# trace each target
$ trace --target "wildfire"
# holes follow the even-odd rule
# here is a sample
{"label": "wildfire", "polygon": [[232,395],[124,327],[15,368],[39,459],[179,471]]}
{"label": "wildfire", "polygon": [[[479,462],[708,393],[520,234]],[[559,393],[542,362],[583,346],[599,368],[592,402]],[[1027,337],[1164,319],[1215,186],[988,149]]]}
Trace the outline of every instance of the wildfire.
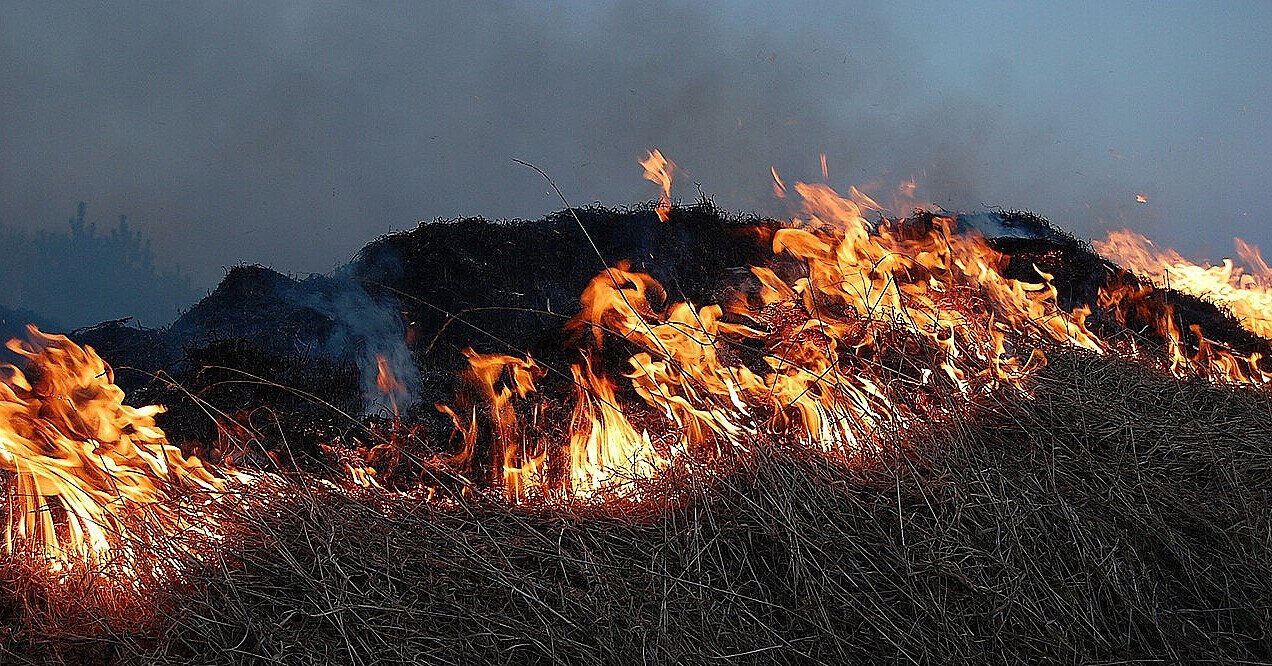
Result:
{"label": "wildfire", "polygon": [[[29,342],[9,341],[8,347],[28,360],[31,376],[7,364],[0,379],[0,469],[9,474],[5,548],[7,553],[25,553],[57,572],[79,565],[138,575],[137,566],[164,567],[172,562],[156,561],[154,554],[167,550],[192,556],[201,545],[218,538],[205,510],[222,499],[229,482],[196,459],[184,457],[155,424],[154,417],[164,409],[158,406],[133,407],[123,404],[124,393],[113,382],[113,370],[90,348],[81,348],[62,335],[47,335],[28,325]],[[233,475],[236,481],[250,481],[247,475]]]}
{"label": "wildfire", "polygon": [[[1008,260],[976,233],[957,229],[956,218],[932,214],[870,222],[865,214],[883,210],[877,202],[854,187],[845,197],[826,185],[793,184],[803,212],[789,224],[768,234],[776,262],[787,265],[781,276],[772,266],[751,267],[757,286],[730,303],[701,306],[668,300],[661,284],[624,261],[597,274],[583,292],[580,311],[567,325],[581,352],[571,371],[577,396],[565,447],[535,438],[527,424],[541,419],[541,403],[525,399],[536,391],[533,379],[547,373],[529,358],[470,353],[470,382],[483,387],[481,405],[466,403],[461,411],[438,405],[455,420],[467,473],[482,474],[471,453],[487,440],[495,463],[486,476],[514,499],[558,494],[579,497],[632,492],[637,481],[684,460],[743,454],[763,441],[798,441],[831,454],[853,456],[878,446],[886,436],[947,418],[977,392],[1002,388],[1029,395],[1028,376],[1046,363],[1045,347],[1066,346],[1101,354],[1135,352],[1101,339],[1087,325],[1090,309],[1061,310],[1052,276],[1039,270],[1028,283],[1003,276]],[[1118,320],[1147,311],[1166,346],[1169,367],[1177,373],[1257,384],[1267,381],[1256,356],[1245,357],[1215,345],[1195,330],[1196,344],[1185,344],[1169,307],[1148,307],[1145,292],[1114,284],[1102,292],[1098,304]],[[617,373],[592,361],[617,340],[638,350]],[[659,414],[663,421],[634,427],[632,409]],[[786,196],[787,187],[773,169],[775,194]],[[493,425],[483,428],[477,414],[491,413]],[[914,182],[908,182],[901,198],[913,197]]]}
{"label": "wildfire", "polygon": [[664,157],[657,148],[648,153],[646,159],[640,161],[641,166],[644,167],[644,178],[660,186],[659,202],[656,209],[660,221],[667,222],[671,208],[671,194],[672,173],[677,165]]}
{"label": "wildfire", "polygon": [[[493,463],[486,474],[513,498],[560,493],[573,497],[630,491],[634,483],[677,461],[743,454],[768,438],[799,442],[833,454],[851,456],[873,449],[889,434],[948,418],[948,395],[968,396],[997,386],[1026,390],[1024,379],[1046,361],[1042,346],[1059,344],[1105,353],[1109,348],[1086,327],[1087,310],[1061,311],[1050,275],[1040,272],[1031,284],[1002,277],[1007,258],[990,248],[980,236],[957,233],[952,218],[933,216],[925,223],[865,219],[879,204],[854,188],[845,198],[826,185],[794,184],[803,205],[803,216],[770,235],[775,259],[803,267],[786,279],[771,267],[752,267],[757,287],[729,303],[703,306],[669,301],[660,283],[623,261],[599,273],[583,291],[580,311],[567,325],[581,353],[571,370],[577,396],[566,447],[535,440],[526,425],[540,418],[539,403],[525,399],[535,392],[534,377],[547,373],[530,359],[470,352],[469,384],[479,387],[477,405],[462,391],[458,407],[438,406],[453,419],[461,451],[453,461],[480,475],[474,452],[487,441]],[[635,348],[618,377],[592,361],[617,340]],[[663,419],[643,429],[632,426],[633,399]],[[491,414],[491,423],[483,425],[480,414]]]}
{"label": "wildfire", "polygon": [[[501,488],[510,502],[640,497],[645,482],[671,467],[747,455],[761,445],[800,445],[848,460],[876,449],[891,437],[948,422],[984,391],[1013,391],[1027,399],[1031,375],[1046,364],[1046,350],[1060,347],[1149,357],[1141,348],[1100,338],[1089,326],[1090,308],[1061,309],[1053,276],[1035,267],[1027,282],[1006,277],[1010,259],[952,216],[920,211],[906,219],[888,218],[879,203],[854,187],[845,196],[828,186],[794,182],[789,189],[773,169],[774,192],[798,202],[800,214],[784,224],[755,228],[772,254],[729,301],[702,305],[670,299],[663,285],[625,260],[599,271],[582,292],[579,311],[564,327],[570,341],[566,362],[557,370],[531,357],[463,350],[468,365],[452,402],[437,405],[454,427],[449,449],[422,462],[472,482]],[[28,360],[34,380],[10,365],[0,375],[0,466],[8,480],[7,552],[29,554],[58,571],[81,563],[130,562],[159,539],[189,553],[218,535],[207,509],[226,497],[230,483],[252,481],[246,474],[214,470],[171,445],[153,420],[163,407],[127,407],[110,368],[93,350],[31,328],[29,342],[8,345]],[[1255,333],[1272,338],[1272,272],[1254,247],[1236,241],[1247,268],[1196,266],[1130,232],[1117,232],[1096,248],[1152,280],[1224,303]],[[1138,282],[1103,287],[1096,304],[1103,321],[1147,320],[1173,373],[1258,384],[1270,381],[1258,355],[1244,356],[1208,340],[1198,328],[1186,340],[1170,306]],[[641,164],[662,190],[658,217],[668,219],[672,163],[654,149]],[[343,467],[354,487],[389,493],[366,460],[348,460]],[[405,390],[383,355],[377,358],[377,387],[393,402]],[[908,182],[900,196],[912,201],[915,184]]]}

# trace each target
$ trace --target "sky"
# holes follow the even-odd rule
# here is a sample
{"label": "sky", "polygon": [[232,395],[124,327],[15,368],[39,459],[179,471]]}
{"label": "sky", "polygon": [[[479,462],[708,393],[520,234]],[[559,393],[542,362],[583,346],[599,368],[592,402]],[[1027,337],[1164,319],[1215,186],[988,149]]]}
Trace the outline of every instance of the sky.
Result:
{"label": "sky", "polygon": [[[127,213],[130,226],[152,240],[158,266],[184,270],[200,293],[213,287],[229,266],[249,261],[294,274],[331,271],[375,236],[435,219],[468,216],[533,219],[562,206],[539,176],[512,159],[530,161],[550,174],[573,205],[638,203],[657,196],[637,162],[655,146],[680,166],[674,195],[693,201],[699,186],[726,210],[779,214],[787,209],[771,195],[769,167],[791,180],[820,181],[819,154],[826,153],[831,186],[870,185],[882,193],[911,178],[927,200],[952,210],[1029,209],[1086,238],[1126,225],[1198,259],[1231,255],[1233,235],[1272,249],[1272,231],[1264,202],[1272,144],[1272,3],[774,2],[644,2],[427,2],[0,3],[0,225],[29,231],[62,229],[81,200],[105,223]],[[125,317],[142,293],[115,295]]]}

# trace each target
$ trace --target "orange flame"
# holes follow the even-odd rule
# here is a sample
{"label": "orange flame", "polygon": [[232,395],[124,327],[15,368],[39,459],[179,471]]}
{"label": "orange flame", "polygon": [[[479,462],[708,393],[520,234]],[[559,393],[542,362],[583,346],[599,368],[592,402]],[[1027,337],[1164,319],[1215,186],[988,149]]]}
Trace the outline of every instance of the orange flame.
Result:
{"label": "orange flame", "polygon": [[671,195],[672,173],[676,167],[674,163],[664,157],[657,148],[648,153],[646,159],[640,161],[641,166],[644,167],[644,178],[656,184],[660,187],[659,201],[656,209],[659,219],[664,222],[668,220],[671,207]]}
{"label": "orange flame", "polygon": [[[455,448],[427,462],[502,487],[507,500],[639,497],[643,481],[689,461],[746,455],[771,441],[796,442],[834,456],[857,457],[907,429],[944,422],[987,390],[1009,390],[1028,396],[1031,375],[1046,364],[1046,350],[1064,346],[1097,354],[1127,353],[1127,344],[1100,339],[1087,325],[1090,309],[1062,310],[1052,275],[1036,268],[1027,282],[1004,276],[1010,260],[975,233],[958,230],[955,218],[928,212],[903,220],[887,218],[881,205],[854,186],[844,196],[828,186],[794,182],[792,189],[802,208],[798,219],[763,233],[775,257],[772,265],[751,267],[750,285],[722,304],[675,303],[657,280],[623,260],[594,276],[580,296],[581,309],[565,326],[578,348],[557,386],[572,381],[573,403],[558,410],[539,392],[549,369],[531,357],[463,350],[469,364],[452,404],[436,405],[453,422]],[[32,365],[34,382],[12,365],[0,371],[0,467],[10,484],[5,549],[34,555],[58,571],[80,563],[129,562],[157,536],[177,544],[216,540],[218,532],[206,514],[232,481],[251,481],[245,474],[217,472],[171,445],[153,420],[163,407],[128,407],[107,364],[92,350],[30,327],[30,343],[9,342]],[[1198,266],[1129,232],[1117,232],[1096,248],[1152,280],[1221,302],[1256,333],[1272,338],[1272,272],[1256,248],[1237,240],[1237,251],[1247,268]],[[1213,341],[1194,325],[1186,338],[1170,307],[1143,284],[1113,284],[1101,290],[1095,306],[1118,321],[1147,320],[1165,347],[1165,362],[1175,374],[1257,384],[1272,382],[1257,353],[1245,357]],[[668,219],[672,165],[655,149],[644,162],[646,177],[661,185],[659,217]],[[404,389],[385,356],[378,356],[377,387],[394,401]],[[343,465],[354,485],[383,491],[374,468],[353,460]],[[910,180],[897,196],[911,202],[916,186]],[[787,187],[773,168],[775,193],[786,197]]]}
{"label": "orange flame", "polygon": [[405,391],[405,387],[394,375],[389,361],[385,355],[376,355],[377,373],[376,383],[377,387],[385,396],[389,398],[395,419],[400,418],[397,396]]}
{"label": "orange flame", "polygon": [[593,374],[590,362],[585,358],[583,364],[571,366],[576,388],[577,403],[573,414],[569,449],[570,471],[570,489],[575,496],[586,497],[619,489],[638,479],[649,478],[666,462],[655,452],[647,432],[638,434],[625,415],[615,395],[613,382]]}
{"label": "orange flame", "polygon": [[[9,341],[8,348],[27,359],[36,378],[34,383],[18,368],[4,365],[0,386],[0,469],[14,476],[9,488],[9,513],[4,535],[6,553],[25,552],[60,572],[77,565],[98,566],[110,563],[131,574],[141,550],[154,551],[161,543],[192,549],[217,535],[202,513],[225,489],[227,481],[194,458],[186,459],[155,424],[154,416],[164,410],[161,406],[131,407],[123,403],[124,393],[113,382],[113,371],[91,348],[78,346],[62,335],[47,335],[28,325],[29,342]],[[248,481],[247,475],[236,475],[237,480]]]}
{"label": "orange flame", "polygon": [[[1104,354],[1111,348],[1086,327],[1087,310],[1061,311],[1051,276],[1040,271],[1032,284],[1009,279],[1001,273],[1008,259],[989,247],[980,236],[956,233],[954,219],[932,215],[926,224],[886,220],[873,225],[862,214],[880,205],[854,188],[846,198],[825,185],[794,184],[804,204],[804,217],[772,234],[772,249],[803,266],[805,274],[785,279],[768,267],[752,268],[758,287],[725,305],[663,304],[667,293],[657,281],[622,261],[595,276],[581,295],[582,310],[567,324],[583,350],[583,360],[571,367],[577,394],[567,447],[558,454],[546,442],[529,442],[524,426],[526,418],[510,400],[510,384],[498,389],[504,369],[531,363],[514,357],[470,354],[470,373],[477,376],[490,358],[499,369],[478,382],[487,388],[482,406],[439,407],[452,416],[468,456],[482,437],[492,437],[495,452],[504,451],[504,484],[510,497],[561,486],[573,497],[629,491],[632,483],[686,458],[746,452],[770,436],[799,441],[828,452],[853,456],[877,446],[887,434],[941,417],[947,395],[965,396],[999,385],[1025,391],[1024,379],[1045,363],[1044,345],[1065,345]],[[632,424],[632,403],[624,404],[614,380],[591,361],[615,337],[640,350],[628,357],[625,375],[637,399],[663,419],[658,438]],[[489,436],[479,425],[478,413],[495,415]],[[759,363],[741,363],[740,353],[757,354]],[[507,456],[510,447],[533,452]],[[559,468],[561,479],[553,482],[549,471]]]}
{"label": "orange flame", "polygon": [[1220,266],[1201,265],[1188,261],[1173,250],[1159,250],[1149,239],[1128,230],[1109,232],[1106,240],[1092,243],[1096,250],[1108,258],[1155,283],[1195,296],[1206,298],[1226,307],[1248,330],[1266,338],[1272,338],[1272,272],[1256,247],[1235,238],[1237,253],[1247,267],[1236,266],[1231,259],[1224,259]]}

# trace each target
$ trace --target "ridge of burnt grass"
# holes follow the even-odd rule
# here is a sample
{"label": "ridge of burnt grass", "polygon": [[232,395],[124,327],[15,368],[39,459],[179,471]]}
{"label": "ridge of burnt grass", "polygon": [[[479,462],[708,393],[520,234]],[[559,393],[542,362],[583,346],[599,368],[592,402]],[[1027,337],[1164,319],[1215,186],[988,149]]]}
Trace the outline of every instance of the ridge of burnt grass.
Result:
{"label": "ridge of burnt grass", "polygon": [[467,363],[457,352],[470,344],[484,351],[521,355],[528,351],[543,362],[563,364],[561,326],[580,309],[579,296],[590,280],[607,267],[622,261],[662,282],[669,299],[707,303],[717,301],[737,277],[772,253],[763,243],[756,242],[755,228],[764,224],[754,218],[726,215],[705,200],[694,205],[673,208],[669,221],[660,223],[651,204],[627,208],[588,207],[556,212],[538,221],[517,220],[494,222],[477,217],[435,221],[410,231],[387,235],[367,245],[341,273],[359,281],[378,301],[398,304],[416,339],[415,356],[420,367],[454,371]]}
{"label": "ridge of burnt grass", "polygon": [[970,417],[947,430],[917,433],[895,448],[850,465],[803,450],[761,448],[755,460],[711,478],[685,477],[661,489],[674,501],[641,507],[521,509],[471,499],[453,508],[399,501],[390,505],[299,486],[285,506],[240,516],[257,535],[229,552],[230,566],[201,570],[171,608],[170,624],[159,632],[70,637],[53,626],[23,626],[12,608],[0,655],[24,663],[277,664],[532,663],[977,663],[1264,662],[1272,659],[1272,410],[1265,392],[1173,378],[1127,361],[1063,351],[1037,377],[1031,400],[1008,392],[987,396]]}

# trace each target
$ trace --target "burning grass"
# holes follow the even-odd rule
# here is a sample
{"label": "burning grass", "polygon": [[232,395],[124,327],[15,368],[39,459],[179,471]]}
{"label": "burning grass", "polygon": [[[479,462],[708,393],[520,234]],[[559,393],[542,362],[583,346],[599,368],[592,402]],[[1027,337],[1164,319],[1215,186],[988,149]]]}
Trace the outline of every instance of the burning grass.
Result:
{"label": "burning grass", "polygon": [[554,661],[573,663],[970,663],[1093,662],[1134,659],[1260,661],[1272,658],[1272,509],[1267,496],[1272,468],[1272,411],[1264,393],[1176,379],[1135,364],[1073,352],[1053,355],[1030,401],[1000,392],[983,399],[973,414],[941,432],[916,432],[903,450],[890,446],[851,466],[806,449],[778,448],[711,477],[681,473],[652,491],[673,501],[527,509],[471,497],[456,504],[392,502],[299,486],[266,511],[244,512],[237,519],[256,533],[226,554],[232,564],[205,566],[169,602],[166,621],[156,631],[79,636],[9,599],[3,655],[19,663],[496,663]]}
{"label": "burning grass", "polygon": [[[201,365],[198,391],[171,384],[216,426],[216,441],[172,443],[154,419],[164,408],[127,406],[109,368],[92,349],[31,329],[31,343],[10,342],[32,374],[7,367],[0,404],[0,467],[10,492],[5,552],[15,554],[6,648],[13,656],[45,655],[47,661],[359,663],[553,661],[584,663],[844,662],[849,660],[1015,662],[1264,657],[1268,652],[1269,535],[1267,355],[1213,336],[1158,290],[1054,233],[1040,252],[1008,255],[979,234],[977,224],[1007,225],[1012,220],[921,212],[890,219],[863,193],[795,182],[803,217],[749,228],[768,258],[736,272],[719,302],[697,306],[627,259],[608,263],[578,214],[568,212],[605,268],[589,281],[570,317],[549,354],[462,346],[465,367],[432,419],[450,421],[443,435],[416,408],[403,418],[398,399],[414,398],[382,354],[370,368],[393,416],[360,421],[316,393],[256,374],[271,368]],[[256,394],[262,388],[324,408],[340,427],[241,399],[233,414],[211,403],[209,389]],[[668,200],[672,165],[645,165],[663,191],[656,218],[670,225],[687,222]],[[1070,248],[1097,275],[1076,275],[1060,246]],[[151,581],[151,558],[173,574]],[[316,451],[330,473],[303,464]],[[509,346],[496,332],[465,322],[486,337]],[[191,506],[190,492],[213,496]]]}

